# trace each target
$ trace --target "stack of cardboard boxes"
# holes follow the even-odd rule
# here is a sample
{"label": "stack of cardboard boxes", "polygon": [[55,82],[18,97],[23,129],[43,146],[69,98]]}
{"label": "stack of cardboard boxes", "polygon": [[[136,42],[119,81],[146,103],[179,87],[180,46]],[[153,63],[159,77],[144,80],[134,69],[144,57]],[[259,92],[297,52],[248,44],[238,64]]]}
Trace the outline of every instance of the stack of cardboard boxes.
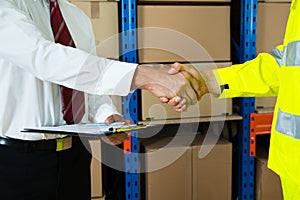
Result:
{"label": "stack of cardboard boxes", "polygon": [[268,157],[269,151],[270,135],[260,135],[262,136],[257,137],[257,154],[255,158],[255,199],[258,200],[283,200],[282,190],[281,185],[280,177],[270,169],[268,167]]}
{"label": "stack of cardboard boxes", "polygon": [[255,174],[256,172],[255,188],[255,192],[256,200],[275,200],[273,199],[279,200],[283,200],[282,190],[281,185],[280,177],[275,173],[267,167],[268,161],[268,157],[265,153],[265,155],[258,155],[255,159],[256,168]]}
{"label": "stack of cardboard boxes", "polygon": [[[287,21],[289,13],[290,3],[291,5],[291,0],[267,0],[258,2],[257,17],[257,40],[256,44],[257,48],[257,53],[265,52],[269,52],[277,46],[283,44],[284,35]],[[272,111],[272,108],[274,108],[276,101],[276,97],[264,97],[262,98],[256,98],[256,108],[261,109],[261,108],[266,109]]]}
{"label": "stack of cardboard boxes", "polygon": [[[146,165],[145,169],[149,171],[145,175],[145,200],[152,200],[182,199],[191,200],[198,200],[202,199],[213,200],[231,200],[231,185],[232,163],[232,144],[224,139],[219,139],[216,144],[206,144],[203,135],[198,135],[191,145],[186,145],[187,137],[189,136],[179,136],[175,139],[171,137],[165,137],[157,139],[149,139],[142,142],[146,155],[145,161]],[[210,148],[212,147],[211,151],[205,156],[200,158],[199,155],[200,149]]]}
{"label": "stack of cardboard boxes", "polygon": [[[160,1],[144,0],[140,0],[138,4],[137,14],[138,18],[138,59],[139,63],[151,64],[156,63],[156,67],[160,67],[159,63],[171,64],[176,61],[191,64],[200,69],[223,67],[231,65],[230,50],[230,1],[226,0],[211,0],[207,1],[201,0],[166,0]],[[187,112],[183,113],[177,113],[169,107],[160,104],[157,98],[148,92],[142,91],[141,105],[142,115],[142,120],[153,119],[164,119],[188,117],[199,117],[228,114],[232,114],[232,103],[231,99],[217,99],[211,95],[206,94],[198,104],[189,108]]]}
{"label": "stack of cardboard boxes", "polygon": [[69,0],[70,2],[78,7],[90,18],[95,36],[95,42],[97,47],[96,50],[98,55],[102,57],[114,59],[119,59],[119,55],[118,24],[118,1],[92,0]]}

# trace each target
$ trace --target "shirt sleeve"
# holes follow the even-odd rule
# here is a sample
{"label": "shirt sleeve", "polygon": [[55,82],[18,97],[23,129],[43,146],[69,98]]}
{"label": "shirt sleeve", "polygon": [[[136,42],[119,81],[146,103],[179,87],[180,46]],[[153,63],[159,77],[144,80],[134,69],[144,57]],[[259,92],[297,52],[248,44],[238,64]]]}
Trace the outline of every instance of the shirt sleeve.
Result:
{"label": "shirt sleeve", "polygon": [[280,66],[277,59],[269,53],[261,53],[254,59],[244,63],[240,64],[234,65],[230,67],[213,70],[215,76],[219,85],[223,89],[220,96],[221,98],[244,97],[251,97],[276,96],[278,93],[280,76],[279,78],[279,72]]}
{"label": "shirt sleeve", "polygon": [[0,14],[1,18],[0,23],[0,56],[4,59],[23,69],[27,73],[29,73],[41,80],[50,82],[83,91],[87,93],[101,95],[105,94],[110,95],[127,95],[130,91],[132,79],[137,65],[133,64],[110,60],[96,56],[91,53],[85,52],[79,49],[65,46],[58,44],[44,38],[42,33],[35,25],[17,6],[15,1],[1,1],[0,6]]}
{"label": "shirt sleeve", "polygon": [[122,115],[117,111],[117,110],[110,97],[106,95],[98,96],[100,95],[89,95],[88,98],[89,106],[89,110],[88,115],[89,121],[95,122],[103,122],[107,119],[106,118],[114,114]]}

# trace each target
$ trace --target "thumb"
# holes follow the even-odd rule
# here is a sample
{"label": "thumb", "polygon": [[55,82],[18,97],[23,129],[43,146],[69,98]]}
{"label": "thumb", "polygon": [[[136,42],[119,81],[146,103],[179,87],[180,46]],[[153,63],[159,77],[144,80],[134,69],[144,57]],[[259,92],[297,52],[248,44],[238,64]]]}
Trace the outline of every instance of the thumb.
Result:
{"label": "thumb", "polygon": [[106,124],[110,124],[114,122],[115,122],[113,115],[111,115],[105,119],[104,123]]}
{"label": "thumb", "polygon": [[168,71],[169,74],[175,74],[179,72],[180,70],[180,64],[176,62],[175,63],[171,65],[171,67]]}
{"label": "thumb", "polygon": [[161,97],[159,98],[161,103],[166,103],[170,100],[166,97]]}

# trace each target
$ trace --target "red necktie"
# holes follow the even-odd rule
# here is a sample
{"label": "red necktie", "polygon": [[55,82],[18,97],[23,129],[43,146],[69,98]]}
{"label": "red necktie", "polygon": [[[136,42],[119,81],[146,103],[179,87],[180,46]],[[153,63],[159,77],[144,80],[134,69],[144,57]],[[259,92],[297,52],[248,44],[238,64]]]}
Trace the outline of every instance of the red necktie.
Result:
{"label": "red necktie", "polygon": [[[74,90],[63,86],[61,86],[62,100],[63,106],[62,110],[64,119],[68,124],[72,124],[80,122],[83,116],[85,111],[84,100],[84,93],[79,91]],[[75,48],[75,45],[73,41],[69,31],[66,25],[60,10],[59,5],[56,0],[50,0],[51,23],[52,31],[56,42],[66,46],[70,46]]]}

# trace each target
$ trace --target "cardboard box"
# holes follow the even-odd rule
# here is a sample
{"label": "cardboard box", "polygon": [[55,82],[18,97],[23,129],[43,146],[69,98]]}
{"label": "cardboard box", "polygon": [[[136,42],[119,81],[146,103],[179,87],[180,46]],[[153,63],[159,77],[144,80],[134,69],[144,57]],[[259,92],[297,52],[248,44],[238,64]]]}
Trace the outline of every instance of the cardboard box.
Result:
{"label": "cardboard box", "polygon": [[[145,178],[145,186],[146,200],[155,200],[188,199],[192,199],[192,170],[191,149],[183,145],[179,142],[170,147],[165,147],[169,142],[172,139],[168,137],[165,137],[158,140],[144,140],[143,145],[147,154],[145,162],[148,170],[158,166],[163,163],[169,158],[177,155],[180,151],[184,152],[176,161],[165,167],[161,169],[152,172],[146,173]],[[154,155],[149,155],[155,153],[159,148],[161,152]]]}
{"label": "cardboard box", "polygon": [[97,54],[102,57],[114,59],[119,59],[119,54],[118,23],[118,2],[114,1],[108,1],[110,2],[102,1],[72,1],[70,2],[72,3],[84,11],[86,15],[90,18],[94,31],[97,49]]}
{"label": "cardboard box", "polygon": [[267,108],[268,110],[268,108],[273,109],[275,108],[275,104],[276,104],[277,97],[257,97],[259,98],[255,98],[255,107],[258,109],[263,109]]}
{"label": "cardboard box", "polygon": [[138,25],[139,31],[138,36],[138,49],[139,63],[147,63],[152,62],[159,63],[163,62],[186,61],[230,61],[230,6],[222,5],[217,6],[199,5],[139,5],[137,14],[138,16]]}
{"label": "cardboard box", "polygon": [[257,40],[256,44],[257,48],[257,53],[264,52],[269,52],[277,46],[283,43],[286,25],[289,13],[290,3],[258,3],[257,18]]}
{"label": "cardboard box", "polygon": [[[232,144],[226,140],[221,138],[218,140],[217,144],[203,144],[204,137],[197,137],[193,145],[192,150],[193,172],[193,200],[200,200],[204,199],[211,200],[231,200],[231,194],[232,172]],[[211,151],[208,155],[203,158],[199,158],[199,152],[201,148],[205,147],[209,147],[209,145],[214,145]]]}
{"label": "cardboard box", "polygon": [[102,180],[102,176],[101,157],[101,145],[100,140],[90,140],[90,142],[92,153],[91,171],[91,196],[94,198],[103,196]]}
{"label": "cardboard box", "polygon": [[[160,152],[156,152],[156,156],[150,156],[146,158],[146,166],[152,165],[158,165],[164,162],[174,155],[181,151],[185,151],[179,159],[167,166],[159,170],[151,172],[146,174],[145,184],[146,188],[146,200],[159,200],[178,199],[195,200],[199,199],[220,200],[231,200],[231,178],[232,156],[232,144],[223,139],[220,139],[207,156],[201,159],[198,157],[199,151],[203,146],[204,136],[197,136],[189,148],[185,142],[191,140],[191,136],[177,136],[177,142],[172,141],[172,146],[169,142],[174,138],[170,137],[162,137],[156,140],[146,140],[141,144],[146,148],[146,153],[153,152],[160,150]],[[183,138],[185,137],[190,137],[187,139]]]}
{"label": "cardboard box", "polygon": [[267,167],[268,159],[267,154],[266,152],[263,156],[260,152],[255,159],[256,168],[255,177],[256,178],[255,183],[256,183],[255,188],[255,192],[256,200],[283,200],[282,190],[281,185],[280,177],[275,173]]}
{"label": "cardboard box", "polygon": [[[170,119],[196,117],[218,116],[223,115],[228,115],[232,114],[232,98],[223,99],[219,99],[215,97],[211,94],[207,94],[202,97],[200,101],[198,101],[195,105],[188,107],[187,111],[183,112],[179,112],[175,111],[172,107],[166,104],[161,104],[158,98],[151,93],[147,91],[143,90],[141,93],[141,104],[142,120],[153,119]],[[232,65],[229,61],[224,63],[219,63],[215,64],[211,63],[193,63],[193,66],[199,69],[225,67]]]}

